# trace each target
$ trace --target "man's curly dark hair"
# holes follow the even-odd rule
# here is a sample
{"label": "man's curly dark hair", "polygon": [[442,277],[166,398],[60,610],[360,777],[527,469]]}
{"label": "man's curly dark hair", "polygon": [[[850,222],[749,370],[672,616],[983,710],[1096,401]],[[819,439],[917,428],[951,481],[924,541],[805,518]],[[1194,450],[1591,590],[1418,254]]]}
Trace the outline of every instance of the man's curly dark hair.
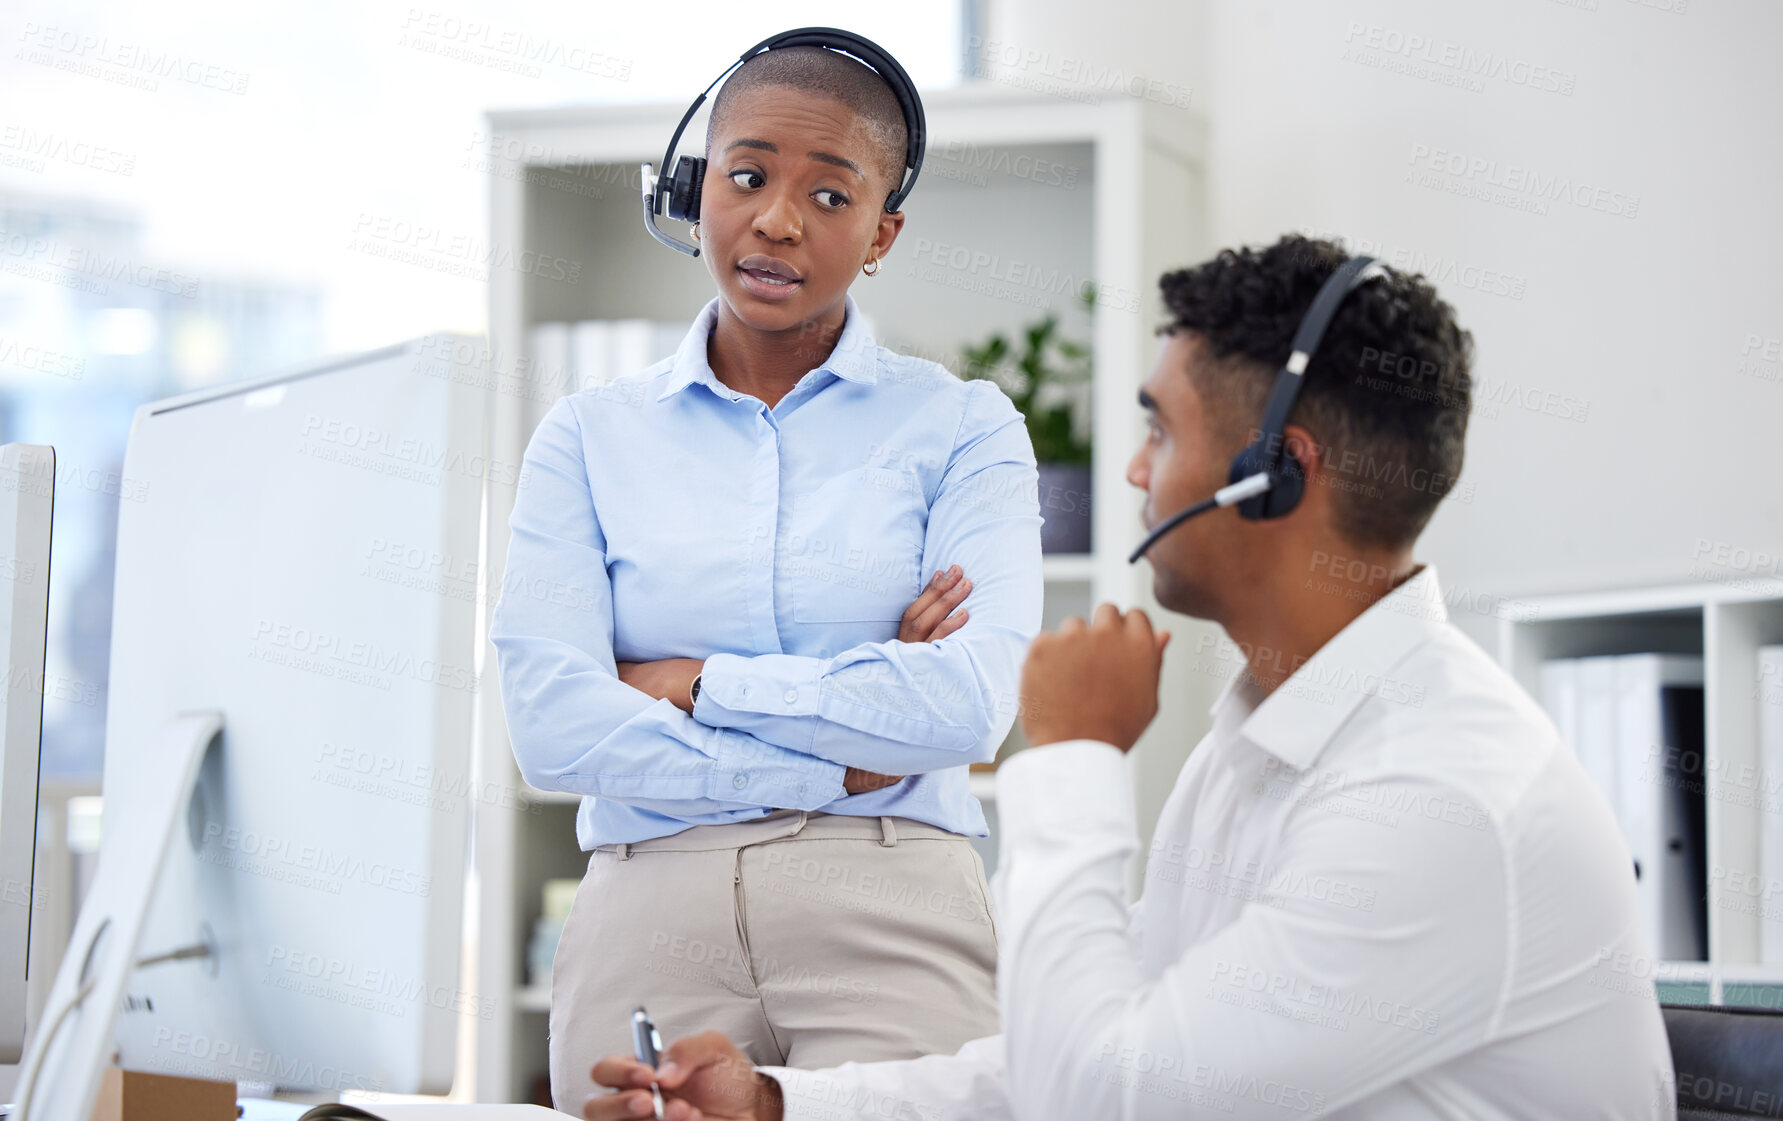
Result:
{"label": "man's curly dark hair", "polygon": [[[1327,483],[1339,488],[1334,508],[1340,534],[1356,547],[1399,548],[1413,543],[1461,472],[1471,397],[1472,336],[1457,324],[1453,310],[1422,276],[1387,269],[1387,277],[1362,284],[1345,298],[1304,375],[1305,381],[1289,420],[1309,430],[1323,454]],[[1339,242],[1290,235],[1265,248],[1226,249],[1205,264],[1164,274],[1159,283],[1171,320],[1159,332],[1192,331],[1205,338],[1212,360],[1191,366],[1191,379],[1215,422],[1231,432],[1233,456],[1255,438],[1273,379],[1290,354],[1293,333],[1323,282],[1349,257]]]}

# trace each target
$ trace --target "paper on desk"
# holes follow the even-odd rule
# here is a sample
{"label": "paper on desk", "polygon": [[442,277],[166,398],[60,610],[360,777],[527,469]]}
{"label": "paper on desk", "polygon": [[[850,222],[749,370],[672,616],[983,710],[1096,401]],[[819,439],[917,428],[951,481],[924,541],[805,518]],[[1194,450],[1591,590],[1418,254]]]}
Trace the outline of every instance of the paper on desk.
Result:
{"label": "paper on desk", "polygon": [[391,1103],[372,1106],[347,1105],[343,1104],[315,1107],[303,1115],[302,1121],[335,1121],[339,1119],[358,1119],[362,1121],[554,1121],[562,1121],[562,1115],[554,1110],[531,1104]]}

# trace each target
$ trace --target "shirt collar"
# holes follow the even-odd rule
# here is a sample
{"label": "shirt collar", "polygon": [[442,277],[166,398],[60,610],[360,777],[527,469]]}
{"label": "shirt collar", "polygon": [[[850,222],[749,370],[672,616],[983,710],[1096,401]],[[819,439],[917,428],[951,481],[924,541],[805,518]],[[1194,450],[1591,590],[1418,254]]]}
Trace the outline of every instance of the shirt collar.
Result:
{"label": "shirt collar", "polygon": [[[709,364],[707,342],[717,320],[719,299],[713,297],[692,324],[675,353],[665,386],[656,400],[662,401],[697,381],[707,384],[713,391],[723,396],[736,397],[735,393],[718,381]],[[851,295],[845,295],[845,317],[842,331],[830,355],[816,368],[854,382],[869,385],[876,383],[878,364],[877,346]]]}
{"label": "shirt collar", "polygon": [[1299,770],[1311,765],[1363,701],[1371,696],[1411,704],[1422,704],[1423,686],[1394,675],[1404,656],[1446,624],[1448,616],[1434,566],[1424,564],[1415,574],[1362,612],[1265,698],[1245,667],[1232,676],[1210,710],[1217,729],[1237,726],[1238,734]]}

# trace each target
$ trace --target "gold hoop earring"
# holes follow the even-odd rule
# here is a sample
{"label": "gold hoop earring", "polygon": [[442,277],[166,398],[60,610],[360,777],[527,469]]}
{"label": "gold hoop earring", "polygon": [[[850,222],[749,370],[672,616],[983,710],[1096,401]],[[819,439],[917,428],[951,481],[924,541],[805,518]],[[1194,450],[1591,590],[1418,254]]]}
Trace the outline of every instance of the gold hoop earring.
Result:
{"label": "gold hoop earring", "polygon": [[876,275],[880,267],[879,259],[873,258],[862,266],[862,271],[865,275],[870,276]]}
{"label": "gold hoop earring", "polygon": [[690,234],[693,239],[697,241],[700,239],[699,230],[700,222],[696,221],[692,226],[690,230]]}

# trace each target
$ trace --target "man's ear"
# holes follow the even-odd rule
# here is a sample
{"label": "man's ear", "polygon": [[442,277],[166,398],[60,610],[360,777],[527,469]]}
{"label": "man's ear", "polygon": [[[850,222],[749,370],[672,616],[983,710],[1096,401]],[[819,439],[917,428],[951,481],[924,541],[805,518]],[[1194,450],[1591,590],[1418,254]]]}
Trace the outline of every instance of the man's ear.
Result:
{"label": "man's ear", "polygon": [[1325,453],[1309,431],[1298,425],[1286,425],[1283,430],[1283,455],[1292,457],[1298,462],[1308,489],[1317,482],[1316,474],[1326,468]]}

